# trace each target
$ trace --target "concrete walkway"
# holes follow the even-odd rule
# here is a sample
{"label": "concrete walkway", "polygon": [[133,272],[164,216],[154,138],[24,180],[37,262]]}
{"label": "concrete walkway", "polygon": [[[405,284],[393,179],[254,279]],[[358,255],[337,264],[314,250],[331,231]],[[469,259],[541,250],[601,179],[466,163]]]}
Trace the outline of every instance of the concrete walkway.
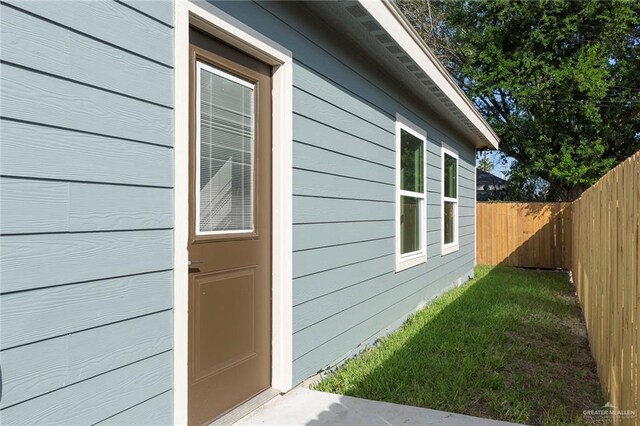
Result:
{"label": "concrete walkway", "polygon": [[315,391],[304,388],[298,388],[288,393],[274,399],[256,411],[239,421],[237,425],[276,425],[280,426],[291,425],[307,425],[311,426],[330,425],[369,426],[386,425],[452,425],[461,426],[472,425],[497,426],[515,425],[510,423],[415,407],[374,401]]}

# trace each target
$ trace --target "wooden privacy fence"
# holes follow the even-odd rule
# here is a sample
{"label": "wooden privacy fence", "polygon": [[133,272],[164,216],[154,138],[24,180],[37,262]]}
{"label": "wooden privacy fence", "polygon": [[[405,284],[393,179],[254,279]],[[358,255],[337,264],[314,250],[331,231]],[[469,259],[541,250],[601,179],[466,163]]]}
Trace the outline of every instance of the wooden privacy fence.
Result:
{"label": "wooden privacy fence", "polygon": [[571,203],[499,203],[477,203],[477,263],[484,264],[561,269],[569,269],[571,249]]}
{"label": "wooden privacy fence", "polygon": [[477,263],[508,265],[524,267],[557,268],[571,270],[579,300],[582,305],[592,352],[597,364],[599,376],[605,393],[616,410],[633,410],[636,415],[625,418],[613,416],[614,424],[640,424],[640,156],[640,151],[611,171],[572,203],[477,203]]}
{"label": "wooden privacy fence", "polygon": [[573,237],[574,245],[571,258],[571,269],[579,300],[583,308],[591,349],[597,364],[599,376],[603,387],[611,403],[619,410],[635,410],[635,419],[613,419],[625,424],[640,424],[640,386],[638,370],[640,366],[640,205],[640,151],[606,175],[573,203]]}

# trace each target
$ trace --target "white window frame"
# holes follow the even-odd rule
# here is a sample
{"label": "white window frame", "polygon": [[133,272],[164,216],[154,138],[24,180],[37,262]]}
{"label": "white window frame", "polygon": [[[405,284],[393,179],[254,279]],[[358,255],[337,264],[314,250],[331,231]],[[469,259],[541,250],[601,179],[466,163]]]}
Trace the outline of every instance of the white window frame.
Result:
{"label": "white window frame", "polygon": [[[443,142],[441,152],[441,229],[441,237],[442,247],[441,252],[442,256],[455,252],[459,250],[459,177],[459,156],[457,151]],[[445,154],[446,154],[456,159],[456,197],[445,197]],[[445,202],[454,202],[454,239],[452,243],[445,244]]]}
{"label": "white window frame", "polygon": [[[425,131],[399,114],[396,114],[396,168],[395,177],[396,183],[395,212],[395,232],[396,272],[427,262],[427,231],[426,227],[427,219],[427,206],[426,202],[427,186],[427,137]],[[423,143],[423,180],[423,192],[419,193],[410,191],[402,190],[400,186],[401,180],[400,172],[401,168],[401,131],[403,130],[420,139]],[[400,218],[401,200],[402,195],[420,199],[420,250],[411,253],[401,254],[400,236],[401,228]]]}

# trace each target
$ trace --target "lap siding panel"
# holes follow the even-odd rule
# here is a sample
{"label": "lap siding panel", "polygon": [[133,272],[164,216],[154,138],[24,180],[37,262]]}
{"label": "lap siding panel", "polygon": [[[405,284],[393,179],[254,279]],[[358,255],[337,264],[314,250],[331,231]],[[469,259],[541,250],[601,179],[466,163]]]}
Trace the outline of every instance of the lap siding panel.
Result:
{"label": "lap siding panel", "polygon": [[96,423],[165,424],[172,423],[173,272],[173,3],[127,0],[120,2],[3,2],[0,6],[1,93],[0,218],[1,241],[0,322],[0,362],[2,366],[2,397],[0,401],[0,424],[92,424]]}

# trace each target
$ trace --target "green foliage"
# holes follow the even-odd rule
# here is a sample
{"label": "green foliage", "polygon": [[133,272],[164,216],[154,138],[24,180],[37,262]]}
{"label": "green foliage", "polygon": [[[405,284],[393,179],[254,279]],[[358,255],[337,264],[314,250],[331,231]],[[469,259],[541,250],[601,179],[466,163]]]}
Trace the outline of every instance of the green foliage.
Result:
{"label": "green foliage", "polygon": [[491,173],[494,167],[494,163],[493,162],[489,157],[487,153],[484,153],[480,158],[478,162],[477,168],[485,172],[490,173]]}
{"label": "green foliage", "polygon": [[478,107],[501,138],[501,152],[516,160],[512,167],[521,184],[526,186],[542,179],[548,188],[545,197],[571,201],[614,166],[640,148],[640,2],[632,0],[603,1],[597,0],[539,0],[521,1],[503,0],[481,1],[453,0],[399,0],[398,5],[435,51],[466,93],[475,100]]}
{"label": "green foliage", "polygon": [[514,169],[509,174],[509,178],[503,201],[523,201],[536,202],[553,201],[558,198],[553,192],[548,183],[542,179],[520,174],[522,169]]}

